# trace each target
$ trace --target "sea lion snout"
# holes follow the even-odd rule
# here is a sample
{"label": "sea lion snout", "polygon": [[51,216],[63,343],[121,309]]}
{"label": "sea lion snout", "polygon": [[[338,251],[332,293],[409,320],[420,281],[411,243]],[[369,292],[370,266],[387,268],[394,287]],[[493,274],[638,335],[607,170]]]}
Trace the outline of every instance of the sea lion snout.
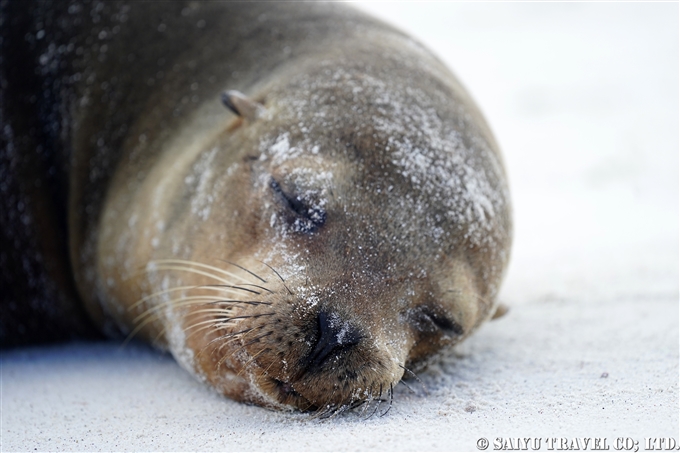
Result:
{"label": "sea lion snout", "polygon": [[[241,356],[227,359],[230,367],[244,377],[258,393],[261,404],[305,410],[337,410],[368,401],[374,401],[387,396],[393,386],[401,379],[410,341],[398,341],[369,316],[363,316],[354,307],[366,302],[340,290],[337,283],[324,291],[305,291],[305,285],[287,284],[292,293],[272,295],[272,305],[252,307],[235,316],[240,320],[221,336],[227,341],[236,334]],[[208,353],[220,362],[229,350],[223,349]]]}
{"label": "sea lion snout", "polygon": [[331,354],[341,355],[360,342],[362,335],[358,329],[349,322],[343,320],[335,313],[329,313],[324,310],[320,310],[317,316],[318,320],[318,337],[317,342],[311,354],[304,359],[302,365],[305,370],[313,371],[325,363]]}

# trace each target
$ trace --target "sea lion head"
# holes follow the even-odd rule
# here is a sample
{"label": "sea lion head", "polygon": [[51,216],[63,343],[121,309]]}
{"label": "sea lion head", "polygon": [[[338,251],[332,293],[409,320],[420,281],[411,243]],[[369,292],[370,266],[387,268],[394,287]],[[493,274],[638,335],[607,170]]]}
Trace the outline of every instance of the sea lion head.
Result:
{"label": "sea lion head", "polygon": [[439,352],[465,338],[491,315],[502,274],[508,259],[510,239],[510,209],[503,167],[495,144],[481,116],[454,79],[447,79],[388,59],[378,65],[356,56],[350,60],[317,62],[252,91],[249,99],[234,92],[224,95],[225,104],[238,115],[231,118],[223,131],[174,179],[184,181],[166,195],[171,199],[163,236],[148,265],[149,279],[161,301],[145,314],[157,313],[171,348],[180,361],[227,396],[272,407],[335,411],[389,396],[406,371],[418,367]]}

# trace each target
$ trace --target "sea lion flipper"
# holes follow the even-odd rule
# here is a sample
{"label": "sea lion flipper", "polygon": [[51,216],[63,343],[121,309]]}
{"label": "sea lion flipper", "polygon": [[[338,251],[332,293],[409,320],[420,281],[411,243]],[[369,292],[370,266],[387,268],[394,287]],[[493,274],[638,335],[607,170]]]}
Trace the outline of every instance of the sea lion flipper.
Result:
{"label": "sea lion flipper", "polygon": [[230,90],[222,93],[221,99],[223,104],[234,113],[239,116],[252,121],[256,119],[264,108],[261,104],[249,98],[241,92],[234,90]]}
{"label": "sea lion flipper", "polygon": [[508,313],[509,309],[508,305],[503,304],[499,304],[495,312],[490,319],[495,320],[504,316]]}

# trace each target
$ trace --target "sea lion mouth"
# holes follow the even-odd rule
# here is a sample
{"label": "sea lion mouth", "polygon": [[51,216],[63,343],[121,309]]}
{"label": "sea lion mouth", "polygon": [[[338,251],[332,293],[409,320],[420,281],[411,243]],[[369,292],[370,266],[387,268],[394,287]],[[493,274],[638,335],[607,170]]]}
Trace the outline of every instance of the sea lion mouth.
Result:
{"label": "sea lion mouth", "polygon": [[[273,350],[277,347],[273,343],[259,344],[254,349],[246,348],[246,354],[251,357],[263,348],[267,351],[260,354],[250,364],[248,374],[252,376],[252,382],[264,393],[281,405],[296,408],[304,412],[316,411],[321,407],[342,407],[360,398],[358,390],[362,385],[362,373],[354,369],[366,352],[355,349],[361,339],[357,332],[338,322],[333,323],[331,316],[323,311],[317,315],[319,328],[314,334],[299,333],[305,340],[300,344],[306,344],[296,349]],[[373,375],[370,380],[376,379]]]}
{"label": "sea lion mouth", "polygon": [[356,389],[341,400],[327,400],[319,402],[314,402],[304,396],[295,389],[294,385],[289,382],[266,376],[266,380],[260,380],[260,389],[276,400],[278,404],[291,409],[295,409],[302,412],[311,413],[321,418],[331,417],[342,413],[362,407],[361,414],[368,412],[369,416],[374,415],[383,403],[388,402],[388,408],[380,413],[384,415],[391,408],[394,396],[394,384],[381,384],[368,389]]}
{"label": "sea lion mouth", "polygon": [[315,405],[304,397],[294,389],[293,385],[288,382],[282,381],[275,378],[270,378],[270,387],[272,388],[274,395],[278,402],[287,406],[293,406],[305,411],[311,411],[319,409]]}

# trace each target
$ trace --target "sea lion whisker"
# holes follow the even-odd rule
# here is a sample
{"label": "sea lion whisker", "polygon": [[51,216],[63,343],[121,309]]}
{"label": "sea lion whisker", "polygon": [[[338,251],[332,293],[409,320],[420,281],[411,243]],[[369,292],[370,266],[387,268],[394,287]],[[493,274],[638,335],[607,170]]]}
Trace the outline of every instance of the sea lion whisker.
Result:
{"label": "sea lion whisker", "polygon": [[[136,317],[132,322],[138,322],[145,318],[150,316],[154,314],[158,315],[164,313],[163,309],[169,306],[173,308],[190,307],[198,305],[204,305],[209,306],[213,299],[207,298],[203,300],[199,299],[193,300],[189,300],[179,299],[172,301],[172,304],[166,303],[151,307]],[[185,317],[192,314],[184,314]]]}
{"label": "sea lion whisker", "polygon": [[[238,289],[242,291],[245,291],[253,294],[257,294],[258,296],[262,294],[260,291],[255,291],[254,289],[244,288],[244,286],[252,286],[258,288],[265,289],[266,291],[266,288],[261,288],[260,286],[247,283],[245,283],[239,286],[233,285],[229,286],[229,288]],[[214,285],[217,286],[223,286],[221,285]]]}
{"label": "sea lion whisker", "polygon": [[239,265],[233,262],[225,260],[219,260],[229,264],[230,264],[246,272],[260,280],[261,282],[266,283],[267,283],[267,281],[258,275],[242,266]]}
{"label": "sea lion whisker", "polygon": [[244,319],[257,318],[265,316],[271,316],[277,314],[275,313],[261,313],[263,314],[245,315],[232,317],[231,319]]}
{"label": "sea lion whisker", "polygon": [[209,327],[215,327],[219,329],[227,328],[231,325],[233,325],[235,321],[243,319],[255,318],[261,315],[241,316],[229,316],[225,312],[224,316],[215,316],[214,318],[202,321],[192,324],[192,326],[196,326],[205,324],[209,324]]}
{"label": "sea lion whisker", "polygon": [[[139,327],[143,326],[155,318],[157,319],[161,317],[162,312],[158,311],[157,313],[149,313],[149,317],[141,323]],[[164,335],[167,329],[168,328],[164,325],[160,332],[155,336],[153,341],[154,343],[158,341],[160,337]],[[193,334],[209,328],[213,326],[213,324],[208,324],[208,325],[195,331],[190,334],[185,338],[187,339],[192,338]],[[191,302],[189,303],[179,303],[175,306],[189,305],[193,305],[201,302]],[[191,327],[195,327],[199,323],[196,323]],[[209,321],[214,323],[214,320],[209,320]],[[190,316],[190,314],[186,316]]]}
{"label": "sea lion whisker", "polygon": [[[217,326],[216,324],[208,323],[207,322],[197,323],[196,323],[184,329],[188,331],[193,329],[193,331],[189,333],[186,337],[186,341],[190,339],[195,335],[206,330],[213,328]],[[200,350],[202,350],[206,347],[208,346],[206,345],[205,347]],[[197,327],[200,325],[202,326],[201,327]],[[201,325],[202,324],[206,324],[205,325]]]}
{"label": "sea lion whisker", "polygon": [[[161,318],[163,312],[155,309],[158,307],[154,307],[146,311],[138,316],[134,322],[138,324],[134,328],[128,335],[121,345],[121,347],[126,346],[129,342],[140,330],[150,323]],[[165,331],[165,326],[157,336],[156,334],[154,341],[157,341]],[[147,319],[139,319],[144,316]]]}
{"label": "sea lion whisker", "polygon": [[386,401],[383,397],[384,388],[382,384],[381,384],[378,397],[375,401],[377,401],[377,405],[375,411],[374,409],[374,414],[376,414],[379,410],[380,406]]}
{"label": "sea lion whisker", "polygon": [[429,393],[423,382],[417,375],[417,374],[412,371],[404,366],[400,364],[398,366],[405,370],[407,372],[417,380],[421,385],[425,393],[425,395],[429,395]]}
{"label": "sea lion whisker", "polygon": [[[217,348],[213,345],[222,338],[220,335],[220,337],[213,339],[209,341],[200,349],[196,355],[196,359],[200,359],[208,348],[211,348],[211,355],[214,354]],[[186,338],[190,338],[190,335],[189,337]]]}
{"label": "sea lion whisker", "polygon": [[268,267],[271,271],[275,273],[277,277],[281,280],[284,287],[287,291],[288,291],[289,295],[293,295],[293,293],[286,284],[284,279],[283,278],[273,267],[268,264],[264,262],[260,261],[263,264]]}
{"label": "sea lion whisker", "polygon": [[232,284],[232,282],[211,273],[196,269],[187,266],[171,265],[158,265],[153,267],[153,269],[147,269],[148,273],[159,271],[179,271],[197,274],[208,277],[226,285]]}
{"label": "sea lion whisker", "polygon": [[143,303],[155,297],[159,296],[173,292],[186,290],[190,290],[199,287],[197,286],[181,286],[179,287],[175,287],[155,292],[144,297],[140,299],[129,307],[127,308],[128,312],[134,309]]}
{"label": "sea lion whisker", "polygon": [[[247,343],[243,343],[239,348],[232,352],[231,356],[230,357],[235,355],[239,352],[251,345],[259,341],[260,339],[270,335],[274,333],[270,331],[266,333],[252,339]],[[242,342],[246,339],[246,335],[244,335],[244,336],[240,338]]]}
{"label": "sea lion whisker", "polygon": [[362,409],[359,415],[359,417],[363,417],[364,414],[369,406],[371,401],[372,401],[373,389],[373,385],[372,383],[370,389],[366,389],[366,398],[364,401],[366,404]]}
{"label": "sea lion whisker", "polygon": [[366,404],[366,400],[356,399],[354,399],[351,404],[351,406],[349,410],[354,410],[363,405]]}
{"label": "sea lion whisker", "polygon": [[180,307],[182,306],[193,305],[201,303],[209,303],[214,301],[214,297],[206,296],[185,296],[187,297],[177,298],[154,305],[135,317],[132,321],[135,324],[150,314],[161,310],[169,306]]}
{"label": "sea lion whisker", "polygon": [[380,417],[384,417],[390,410],[392,408],[393,402],[393,395],[394,397],[393,389],[393,385],[394,384],[390,383],[390,388],[388,392],[389,398],[389,404],[387,409],[384,413],[380,415]]}
{"label": "sea lion whisker", "polygon": [[[226,361],[229,357],[225,355],[220,359],[217,361],[216,366],[216,371],[219,372],[223,363],[227,362]],[[214,351],[213,352],[214,354]]]}
{"label": "sea lion whisker", "polygon": [[264,325],[259,325],[254,327],[242,330],[243,331],[227,333],[219,338],[223,340],[227,339],[218,349],[218,353],[226,346],[230,344],[235,341],[239,340],[244,341],[248,334],[265,327]]}
{"label": "sea lion whisker", "polygon": [[310,416],[310,419],[314,420],[318,419],[323,412],[326,408],[326,404],[323,405],[317,406],[316,406],[314,411],[313,412]]}
{"label": "sea lion whisker", "polygon": [[[150,322],[154,320],[154,316],[151,316],[145,320],[141,323],[135,326],[131,332],[129,333],[121,344],[120,349],[124,348],[140,330]],[[156,319],[159,317],[157,313],[156,315]]]}
{"label": "sea lion whisker", "polygon": [[310,420],[315,420],[319,419],[321,414],[322,414],[323,410],[325,410],[325,406],[316,406],[314,411],[312,412],[310,416]]}
{"label": "sea lion whisker", "polygon": [[[220,344],[215,347],[213,347],[211,355],[218,354],[222,354],[222,348],[232,343],[235,339],[239,338],[236,335],[232,334],[231,335],[227,334],[228,335],[222,335],[208,342],[209,343],[202,348],[204,349],[208,347],[208,346],[219,342]],[[222,356],[225,357],[227,356]]]}
{"label": "sea lion whisker", "polygon": [[[223,338],[230,338],[219,346],[215,352],[221,354],[222,349],[226,346],[230,345],[231,343],[240,339],[243,340],[245,337],[240,337],[239,334],[247,334],[253,331],[258,330],[265,326],[255,326],[257,327],[247,329],[243,331],[225,335],[217,339],[225,340]],[[218,360],[216,369],[219,371],[223,363],[230,358],[237,352],[243,348],[239,348],[239,349],[231,354],[224,355],[221,359]]]}
{"label": "sea lion whisker", "polygon": [[238,378],[241,374],[242,372],[246,370],[255,359],[264,352],[267,348],[265,347],[256,354],[251,357],[243,366],[241,370],[239,372],[236,377]]}
{"label": "sea lion whisker", "polygon": [[[189,291],[197,289],[205,289],[220,292],[224,292],[229,291],[230,285],[193,285],[191,286],[183,286],[175,287],[155,292],[144,297],[139,300],[126,309],[130,311],[136,308],[143,303],[155,297],[156,297],[173,292],[182,291]],[[225,286],[228,288],[225,290]]]}
{"label": "sea lion whisker", "polygon": [[358,403],[362,400],[360,400],[355,397],[355,395],[352,395],[349,400],[347,404],[346,403],[347,407],[346,411],[352,411],[361,405],[361,404]]}
{"label": "sea lion whisker", "polygon": [[227,288],[236,289],[249,292],[255,294],[260,295],[261,293],[251,289],[240,287],[242,286],[228,285],[203,285],[206,287],[216,287]]}
{"label": "sea lion whisker", "polygon": [[[125,346],[131,339],[137,333],[145,326],[152,321],[157,320],[162,316],[162,311],[159,309],[168,304],[166,303],[161,305],[153,307],[136,317],[133,322],[139,323],[128,336],[122,345]],[[183,302],[182,299],[177,299],[173,301],[175,307],[188,305],[189,306],[199,303],[207,303],[198,301]],[[201,310],[197,310],[187,315],[189,316],[209,310],[213,312],[225,313],[225,309],[205,309]],[[201,323],[196,323],[191,327],[194,327],[200,324],[209,322],[215,325],[219,323],[219,320],[212,319]],[[165,331],[165,327],[155,338],[156,342]],[[213,300],[209,298],[206,300]],[[199,296],[193,296],[198,298]]]}
{"label": "sea lion whisker", "polygon": [[[210,347],[211,347],[215,339],[209,341],[198,351],[196,355],[196,359],[201,359],[205,351]],[[215,348],[212,348],[212,352],[214,353]],[[190,338],[191,335],[194,335],[192,334],[191,334],[186,338]]]}
{"label": "sea lion whisker", "polygon": [[214,300],[208,303],[212,305],[225,304],[238,304],[255,305],[253,306],[262,305],[271,306],[272,304],[271,302],[257,301],[238,300],[232,299],[222,299],[220,300]]}
{"label": "sea lion whisker", "polygon": [[270,294],[274,294],[274,292],[265,287],[259,285],[253,284],[243,284],[240,286],[251,286],[255,287],[259,289],[261,289],[270,293]]}
{"label": "sea lion whisker", "polygon": [[260,261],[261,263],[269,268],[283,283],[285,283],[285,279],[280,275],[278,271],[277,271],[270,265],[262,261]]}
{"label": "sea lion whisker", "polygon": [[[219,359],[217,363],[217,370],[219,370],[220,369],[222,364],[235,355],[235,353],[241,350],[241,348],[240,348],[236,351],[234,351],[230,354],[226,354],[222,356],[223,357]],[[229,340],[228,340],[224,343],[217,349],[217,353],[221,355],[221,351],[224,346],[229,345],[233,342],[238,339],[238,337],[234,337]]]}
{"label": "sea lion whisker", "polygon": [[329,409],[326,412],[327,415],[320,417],[324,419],[331,417],[332,413],[338,406],[336,403],[331,402],[339,389],[339,386],[334,386],[333,390],[328,398],[328,402],[324,405]]}
{"label": "sea lion whisker", "polygon": [[[226,361],[232,357],[236,351],[234,351],[234,353],[230,354],[224,355],[218,360],[216,368],[219,371],[221,367]],[[230,344],[234,339],[230,340],[224,344]],[[221,346],[217,352],[220,353],[221,348]]]}
{"label": "sea lion whisker", "polygon": [[162,328],[158,333],[155,337],[154,336],[153,343],[157,343],[162,336],[164,336],[167,330],[167,326],[165,325],[164,324]]}
{"label": "sea lion whisker", "polygon": [[382,402],[381,398],[382,396],[383,387],[381,383],[380,386],[380,393],[377,399],[372,398],[372,400],[377,401],[377,403],[372,413],[367,417],[363,420],[367,420],[373,417],[377,411],[379,407]]}
{"label": "sea lion whisker", "polygon": [[218,267],[190,260],[172,259],[161,259],[159,260],[153,260],[148,263],[152,265],[157,264],[166,264],[173,265],[173,264],[194,266],[209,270],[225,275],[229,277],[234,278],[245,283],[251,283],[243,277],[225,270]]}
{"label": "sea lion whisker", "polygon": [[200,321],[196,322],[185,327],[187,331],[199,326],[203,326],[207,324],[209,328],[213,326],[216,327],[223,327],[227,325],[231,318],[227,317],[220,318],[216,317],[216,318]]}
{"label": "sea lion whisker", "polygon": [[211,321],[215,324],[213,324],[215,328],[220,329],[225,329],[238,323],[242,318],[238,317],[226,316],[221,317],[217,317]]}
{"label": "sea lion whisker", "polygon": [[263,369],[263,374],[267,376],[268,376],[268,372],[271,368],[273,365],[277,363],[276,361],[272,361],[268,367],[264,370]]}
{"label": "sea lion whisker", "polygon": [[215,300],[213,296],[185,296],[187,297],[178,298],[155,305],[146,310],[133,319],[134,324],[150,314],[158,311],[169,306],[177,308],[200,304],[209,305],[218,305],[231,304],[236,305],[240,304],[253,305],[271,305],[271,303],[259,301],[248,301],[223,299]]}
{"label": "sea lion whisker", "polygon": [[335,404],[328,404],[324,413],[319,416],[320,421],[321,420],[329,420],[333,418],[341,406],[339,406]]}
{"label": "sea lion whisker", "polygon": [[414,390],[403,381],[403,379],[399,381],[398,384],[402,384],[403,385],[410,391],[414,394],[417,394]]}
{"label": "sea lion whisker", "polygon": [[313,403],[309,400],[300,394],[298,393],[302,399],[307,403],[307,406],[303,408],[300,409],[305,412],[310,410],[310,409],[314,407],[314,403]]}
{"label": "sea lion whisker", "polygon": [[333,405],[328,405],[327,412],[326,410],[325,414],[320,417],[321,420],[329,420],[333,418],[336,412],[339,408],[339,407],[341,407],[336,404],[331,404]]}
{"label": "sea lion whisker", "polygon": [[195,335],[199,333],[209,329],[216,326],[213,324],[209,323],[206,321],[204,322],[196,323],[189,326],[185,328],[186,331],[190,331],[186,337],[186,341],[190,339]]}
{"label": "sea lion whisker", "polygon": [[[199,332],[221,324],[226,325],[226,323],[218,320],[212,319],[194,323],[185,328],[185,330],[190,330],[200,325],[206,324],[205,326],[198,329],[188,335],[185,340],[187,340],[195,334]],[[142,322],[135,330],[137,330],[155,318],[156,319],[160,318],[163,312],[159,312],[155,313],[148,313],[149,317]],[[154,338],[154,342],[157,342],[160,337],[165,334],[166,330],[164,325],[163,328]],[[185,316],[187,317],[192,316],[196,313],[202,312],[198,310],[189,314]],[[186,305],[193,305],[197,302],[191,302]],[[219,312],[223,312],[222,310],[214,309],[214,310]],[[185,305],[185,304],[181,303],[177,306]]]}
{"label": "sea lion whisker", "polygon": [[253,361],[254,360],[260,356],[263,352],[267,350],[267,349],[265,346],[262,350],[250,358],[243,366],[243,370],[245,370]]}
{"label": "sea lion whisker", "polygon": [[[152,322],[160,319],[162,314],[161,312],[155,312],[152,310],[147,310],[140,316],[144,315],[146,319],[140,321],[127,336],[121,345],[121,347],[125,347],[137,333],[147,325]],[[158,335],[155,336],[154,341],[155,343],[165,331],[165,325],[161,330]],[[139,321],[134,321],[132,322],[136,323]]]}
{"label": "sea lion whisker", "polygon": [[256,325],[258,326],[248,328],[237,332],[230,332],[222,336],[221,338],[234,338],[238,336],[238,335],[242,335],[250,332],[254,330],[260,329],[266,327],[265,325]]}
{"label": "sea lion whisker", "polygon": [[315,413],[312,417],[312,419],[325,420],[329,416],[328,414],[332,412],[336,406],[332,403],[330,401],[335,392],[333,392],[329,398],[328,402],[319,407]]}
{"label": "sea lion whisker", "polygon": [[[218,342],[222,342],[222,344],[217,347],[213,348],[212,354],[217,352],[219,353],[224,346],[235,339],[237,335],[245,333],[255,329],[259,329],[265,326],[260,325],[260,326],[253,327],[236,332],[230,332],[219,336],[211,340],[200,350],[199,355],[200,355],[209,347]],[[228,339],[226,343],[224,339]]]}
{"label": "sea lion whisker", "polygon": [[[184,317],[189,318],[195,317],[203,313],[219,313],[216,315],[208,319],[204,319],[200,321],[197,321],[189,326],[202,325],[206,323],[218,324],[223,322],[228,319],[226,316],[227,314],[217,310],[213,310],[209,312],[202,310],[193,311]],[[184,327],[187,329],[191,327]],[[225,316],[219,316],[223,314]]]}
{"label": "sea lion whisker", "polygon": [[247,343],[243,345],[243,347],[247,347],[257,342],[262,338],[266,337],[273,334],[274,333],[270,331],[263,334],[254,338],[250,341]]}
{"label": "sea lion whisker", "polygon": [[335,410],[326,418],[329,420],[333,419],[338,416],[342,414],[348,410],[350,408],[351,402],[349,403],[345,403],[338,405],[337,404]]}
{"label": "sea lion whisker", "polygon": [[316,413],[313,418],[322,420],[326,418],[326,415],[336,407],[336,405],[332,403],[335,392],[339,389],[336,387],[334,387],[333,390],[328,398],[325,403],[320,406],[316,411]]}
{"label": "sea lion whisker", "polygon": [[[266,347],[259,352],[250,358],[243,366],[239,372],[236,376],[238,378],[256,358],[264,352],[268,348]],[[255,338],[247,344],[244,345],[235,352],[239,351],[255,343],[261,339],[274,333],[272,332],[268,332]]]}
{"label": "sea lion whisker", "polygon": [[186,319],[192,317],[198,314],[207,313],[216,313],[217,315],[214,320],[223,320],[225,316],[229,316],[233,312],[233,308],[205,308],[203,309],[199,309],[193,310],[189,313],[185,315]]}

